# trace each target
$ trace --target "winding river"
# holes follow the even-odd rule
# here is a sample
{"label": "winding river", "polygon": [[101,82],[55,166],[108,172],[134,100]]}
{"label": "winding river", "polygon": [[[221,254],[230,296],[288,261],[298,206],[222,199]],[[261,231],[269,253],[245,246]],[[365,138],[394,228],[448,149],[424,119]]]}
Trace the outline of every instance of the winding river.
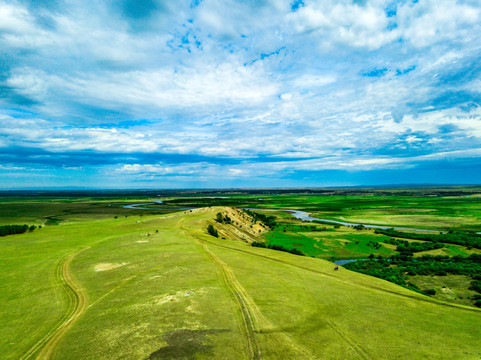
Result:
{"label": "winding river", "polygon": [[[400,231],[432,232],[442,233],[445,231],[435,230],[414,228],[404,227],[397,227],[382,225],[376,225],[357,223],[341,221],[329,219],[319,218],[310,216],[307,212],[299,210],[289,209],[277,209],[255,208],[245,208],[249,210],[274,211],[284,211],[291,214],[296,218],[303,221],[319,221],[327,223],[336,224],[346,226],[356,226],[361,225],[368,229],[392,229]],[[131,209],[146,210],[151,210],[156,208],[145,207],[143,206],[150,205],[156,205],[164,203],[161,200],[153,202],[145,203],[131,204],[123,206],[123,208]],[[179,208],[176,210],[188,210],[192,208]]]}
{"label": "winding river", "polygon": [[151,202],[147,203],[143,203],[133,204],[123,206],[123,208],[132,209],[154,209],[152,208],[148,208],[142,207],[146,205],[162,204],[163,202],[159,200],[160,201]]}
{"label": "winding river", "polygon": [[389,229],[391,228],[395,230],[402,231],[432,232],[444,233],[442,232],[444,231],[436,230],[422,229],[416,228],[402,227],[398,227],[378,225],[374,225],[358,223],[347,222],[320,218],[312,217],[306,212],[298,210],[286,209],[281,209],[291,214],[296,218],[305,221],[320,221],[328,223],[337,224],[345,226],[356,226],[361,225],[366,228],[373,229]]}

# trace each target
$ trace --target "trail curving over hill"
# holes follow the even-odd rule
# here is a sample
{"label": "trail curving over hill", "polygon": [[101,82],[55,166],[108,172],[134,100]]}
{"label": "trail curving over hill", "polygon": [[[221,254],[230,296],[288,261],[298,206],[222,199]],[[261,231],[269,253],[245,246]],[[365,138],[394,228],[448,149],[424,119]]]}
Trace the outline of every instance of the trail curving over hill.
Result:
{"label": "trail curving over hill", "polygon": [[232,294],[236,301],[241,311],[242,315],[249,348],[250,358],[254,360],[262,359],[262,355],[255,334],[255,330],[253,316],[245,298],[245,295],[242,287],[238,282],[230,268],[211,251],[210,251],[205,243],[195,235],[190,233],[183,225],[183,220],[180,220],[179,225],[183,232],[192,237],[193,237],[207,255],[215,264],[219,269],[223,282]]}
{"label": "trail curving over hill", "polygon": [[[275,338],[278,348],[277,350],[282,349],[285,358],[315,359],[311,352],[292,338],[287,333],[278,331],[262,313],[250,295],[240,283],[231,268],[216,255],[213,251],[209,249],[208,244],[212,244],[199,234],[191,229],[184,226],[184,218],[179,223],[179,227],[185,233],[196,241],[206,254],[215,264],[219,269],[222,279],[226,286],[232,294],[238,305],[242,315],[248,343],[249,345],[250,358],[256,360],[265,357],[260,347],[260,343],[258,336],[269,333],[271,337]],[[265,354],[266,357],[272,357],[272,354]]]}
{"label": "trail curving over hill", "polygon": [[359,283],[343,280],[333,275],[331,275],[323,271],[317,270],[309,267],[296,264],[287,261],[253,252],[221,244],[206,240],[203,240],[214,246],[248,254],[252,256],[263,258],[275,262],[314,273],[318,274],[325,277],[334,278],[338,281],[361,288],[370,289],[377,292],[388,294],[394,296],[407,298],[444,307],[454,308],[471,312],[480,313],[481,309],[473,307],[445,302],[439,301],[426,296],[422,297],[394,291],[374,285],[359,284]]}
{"label": "trail curving over hill", "polygon": [[[252,318],[256,319],[257,322],[262,323],[267,328],[272,328],[272,325],[266,321],[260,313],[256,316],[255,308],[246,304],[254,302],[247,299],[249,299],[248,295],[241,285],[240,285],[229,267],[212,252],[203,241],[197,238],[201,243],[204,249],[211,257],[220,266],[227,277],[226,280],[226,284],[233,287],[233,292],[241,305],[242,310],[245,317],[248,334],[251,333],[255,344],[257,344],[253,335],[254,329]],[[342,338],[359,356],[361,358],[366,360],[371,358],[369,355],[360,344],[358,344],[337,326],[329,320],[327,325]],[[302,354],[304,359],[311,358],[312,355],[308,353],[306,349],[294,342],[295,341],[285,334],[282,339],[290,345],[298,354]],[[223,247],[223,246],[208,241],[206,242],[216,246]],[[261,359],[259,350],[259,357],[253,356],[253,359]],[[241,288],[240,292],[235,289],[233,286]],[[235,251],[235,249],[225,246],[224,247]],[[292,265],[286,262],[285,265]]]}
{"label": "trail curving over hill", "polygon": [[88,299],[85,291],[70,271],[70,265],[75,256],[89,248],[87,247],[68,256],[59,262],[56,271],[56,279],[61,282],[68,296],[68,308],[59,325],[53,328],[21,357],[22,360],[31,359],[37,353],[35,359],[39,360],[50,359],[55,348],[64,335],[73,325],[80,315],[84,312],[87,307]]}

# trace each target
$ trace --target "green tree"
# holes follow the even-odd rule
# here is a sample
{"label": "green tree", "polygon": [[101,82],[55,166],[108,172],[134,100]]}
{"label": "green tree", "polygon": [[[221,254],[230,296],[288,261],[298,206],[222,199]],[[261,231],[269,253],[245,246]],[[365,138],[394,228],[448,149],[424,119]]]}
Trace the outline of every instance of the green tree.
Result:
{"label": "green tree", "polygon": [[216,229],[215,229],[213,225],[209,224],[207,228],[208,233],[213,236],[216,237],[218,237],[218,233]]}

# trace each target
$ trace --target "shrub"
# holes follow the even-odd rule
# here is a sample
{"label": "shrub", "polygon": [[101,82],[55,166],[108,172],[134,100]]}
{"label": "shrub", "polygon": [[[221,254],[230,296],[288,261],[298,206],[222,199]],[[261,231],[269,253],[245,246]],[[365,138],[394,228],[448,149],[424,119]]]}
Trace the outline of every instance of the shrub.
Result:
{"label": "shrub", "polygon": [[265,243],[261,242],[253,241],[255,242],[252,242],[251,246],[256,247],[266,248],[268,246]]}
{"label": "shrub", "polygon": [[218,231],[215,229],[213,225],[209,224],[207,228],[208,233],[213,236],[218,238]]}

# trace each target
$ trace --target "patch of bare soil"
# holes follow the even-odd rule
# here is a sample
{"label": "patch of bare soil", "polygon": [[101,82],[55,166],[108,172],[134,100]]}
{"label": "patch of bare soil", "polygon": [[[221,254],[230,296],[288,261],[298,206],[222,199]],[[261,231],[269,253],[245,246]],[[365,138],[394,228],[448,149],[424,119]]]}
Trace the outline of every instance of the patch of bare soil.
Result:
{"label": "patch of bare soil", "polygon": [[121,263],[114,263],[116,264],[110,263],[102,263],[95,265],[94,270],[98,272],[102,271],[106,271],[110,270],[127,265],[126,261]]}

